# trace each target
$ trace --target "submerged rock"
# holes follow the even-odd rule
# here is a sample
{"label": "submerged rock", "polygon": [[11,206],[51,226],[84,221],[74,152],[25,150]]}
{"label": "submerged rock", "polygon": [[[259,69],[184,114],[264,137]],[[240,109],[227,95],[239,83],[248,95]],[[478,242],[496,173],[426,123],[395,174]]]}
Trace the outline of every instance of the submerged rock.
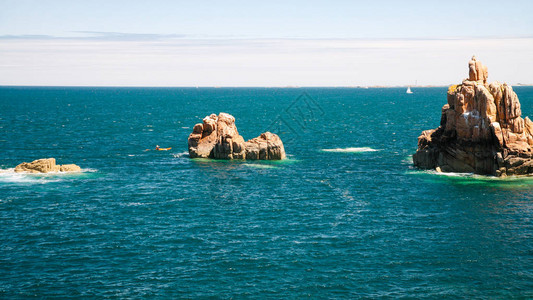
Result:
{"label": "submerged rock", "polygon": [[450,86],[447,95],[447,103],[442,108],[440,126],[435,129],[423,131],[418,140],[418,150],[413,156],[414,166],[424,169],[435,169],[444,172],[467,172],[479,174],[499,176],[512,175],[522,175],[533,173],[533,122],[527,117],[522,119],[519,99],[510,85],[497,82],[487,84],[488,70],[474,56],[469,63],[469,78],[464,80],[462,84]]}
{"label": "submerged rock", "polygon": [[81,168],[74,164],[56,165],[56,161],[55,158],[48,158],[46,159],[39,159],[29,163],[24,162],[16,166],[14,171],[17,172],[42,173],[55,172],[80,172]]}
{"label": "submerged rock", "polygon": [[280,160],[286,158],[283,144],[280,138],[275,134],[269,132],[263,133],[260,136],[245,142],[243,137],[239,134],[236,126],[234,117],[226,113],[220,113],[219,115],[213,114],[204,118],[202,123],[196,124],[188,139],[188,147],[190,158],[240,159],[261,160]]}

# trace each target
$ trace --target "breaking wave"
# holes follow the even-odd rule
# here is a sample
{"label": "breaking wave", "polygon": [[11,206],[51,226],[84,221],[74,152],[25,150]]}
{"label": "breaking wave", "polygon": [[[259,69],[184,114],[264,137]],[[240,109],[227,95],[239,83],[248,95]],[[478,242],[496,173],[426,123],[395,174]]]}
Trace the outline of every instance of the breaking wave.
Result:
{"label": "breaking wave", "polygon": [[34,184],[42,184],[54,182],[58,182],[62,181],[67,178],[77,177],[85,173],[93,173],[98,171],[95,169],[82,169],[81,172],[60,172],[38,173],[16,172],[15,173],[14,168],[10,168],[6,169],[0,169],[0,183],[11,183]]}

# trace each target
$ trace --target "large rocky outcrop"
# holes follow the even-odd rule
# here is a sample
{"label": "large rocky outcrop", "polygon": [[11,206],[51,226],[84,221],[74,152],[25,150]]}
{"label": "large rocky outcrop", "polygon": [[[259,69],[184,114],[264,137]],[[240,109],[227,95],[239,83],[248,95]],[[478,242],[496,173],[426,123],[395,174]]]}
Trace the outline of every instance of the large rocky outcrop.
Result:
{"label": "large rocky outcrop", "polygon": [[16,166],[14,171],[17,172],[42,173],[55,172],[80,172],[81,168],[74,164],[56,165],[56,161],[55,158],[48,158],[46,159],[39,159],[29,163],[24,162]]}
{"label": "large rocky outcrop", "polygon": [[464,80],[461,84],[452,86],[448,89],[447,102],[442,108],[440,127],[422,132],[418,139],[418,150],[413,156],[414,166],[424,169],[434,169],[445,172],[467,172],[480,174],[500,176],[511,175],[522,175],[533,173],[533,123],[527,116],[524,120],[521,116],[520,101],[510,85],[495,82],[487,84],[488,71],[474,56],[469,63],[469,78]]}
{"label": "large rocky outcrop", "polygon": [[188,144],[189,154],[191,158],[209,158],[224,159],[279,160],[286,158],[283,144],[280,138],[275,134],[268,132],[261,134],[260,136],[245,142],[242,136],[240,136],[235,125],[235,118],[227,113],[220,113],[219,115],[213,114],[204,118],[202,123],[196,124],[188,139]]}

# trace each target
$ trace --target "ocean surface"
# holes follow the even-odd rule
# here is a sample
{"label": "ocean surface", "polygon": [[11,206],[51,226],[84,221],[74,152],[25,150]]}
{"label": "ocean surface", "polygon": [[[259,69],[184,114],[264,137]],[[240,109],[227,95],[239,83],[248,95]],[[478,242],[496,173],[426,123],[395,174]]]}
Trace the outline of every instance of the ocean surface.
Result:
{"label": "ocean surface", "polygon": [[[62,297],[119,298],[332,298],[533,298],[533,178],[498,179],[468,174],[441,174],[413,169],[411,160],[421,131],[438,127],[448,88],[412,88],[414,94],[407,95],[404,88],[148,88],[0,87],[0,298]],[[193,160],[187,156],[187,137],[205,115],[221,112],[233,114],[240,134],[248,140],[268,130],[281,135],[289,159],[281,162]],[[54,156],[60,164],[75,163],[82,167],[83,173],[35,175],[13,173],[16,164]],[[533,116],[533,87],[516,87],[524,115]],[[169,151],[148,151],[157,145],[173,148]]]}

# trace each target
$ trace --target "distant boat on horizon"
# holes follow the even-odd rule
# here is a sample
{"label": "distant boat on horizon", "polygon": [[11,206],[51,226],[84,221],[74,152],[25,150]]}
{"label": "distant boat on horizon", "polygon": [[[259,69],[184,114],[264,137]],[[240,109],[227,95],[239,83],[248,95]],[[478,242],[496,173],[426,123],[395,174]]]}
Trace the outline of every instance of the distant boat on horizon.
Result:
{"label": "distant boat on horizon", "polygon": [[410,86],[408,86],[406,93],[408,94],[412,94],[413,93],[410,88]]}

